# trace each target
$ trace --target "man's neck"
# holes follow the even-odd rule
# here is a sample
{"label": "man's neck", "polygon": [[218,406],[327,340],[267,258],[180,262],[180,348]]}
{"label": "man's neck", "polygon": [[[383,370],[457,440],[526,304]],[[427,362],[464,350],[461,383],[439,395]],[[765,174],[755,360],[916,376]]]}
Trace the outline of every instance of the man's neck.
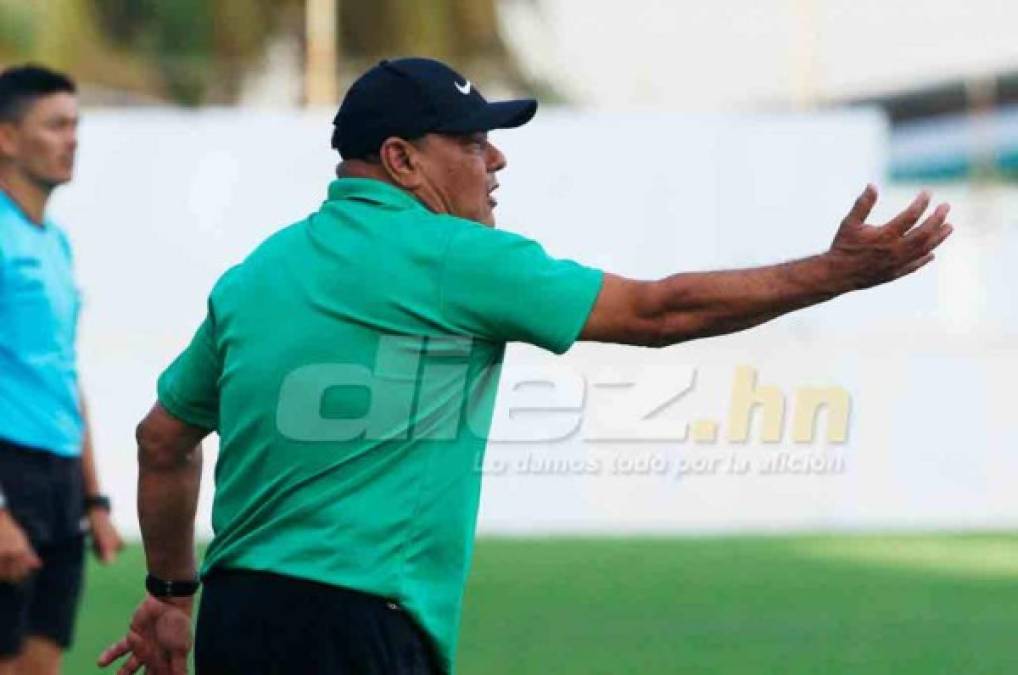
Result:
{"label": "man's neck", "polygon": [[44,220],[45,211],[52,189],[31,180],[17,172],[9,171],[0,172],[0,188],[24,213],[33,224],[42,227]]}
{"label": "man's neck", "polygon": [[430,198],[428,191],[407,189],[397,184],[380,164],[361,160],[345,160],[338,165],[336,171],[337,178],[361,178],[377,180],[407,192],[419,201],[428,209],[435,213],[448,213],[448,211],[441,209],[438,200]]}

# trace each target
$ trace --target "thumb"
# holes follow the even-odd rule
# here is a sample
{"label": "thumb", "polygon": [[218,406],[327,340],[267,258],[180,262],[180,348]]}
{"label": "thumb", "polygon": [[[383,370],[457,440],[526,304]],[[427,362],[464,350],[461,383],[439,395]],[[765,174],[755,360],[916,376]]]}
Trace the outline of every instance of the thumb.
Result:
{"label": "thumb", "polygon": [[857,198],[848,214],[842,222],[842,227],[858,225],[864,224],[877,200],[878,193],[876,187],[870,182],[866,187],[861,195]]}

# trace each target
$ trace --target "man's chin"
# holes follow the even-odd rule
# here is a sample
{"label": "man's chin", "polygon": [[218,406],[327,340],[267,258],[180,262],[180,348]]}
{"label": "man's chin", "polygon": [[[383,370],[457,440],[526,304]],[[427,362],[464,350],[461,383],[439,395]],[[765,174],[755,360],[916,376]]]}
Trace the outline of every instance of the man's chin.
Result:
{"label": "man's chin", "polygon": [[50,189],[55,189],[72,181],[73,179],[73,172],[69,173],[42,177],[36,180],[38,183]]}

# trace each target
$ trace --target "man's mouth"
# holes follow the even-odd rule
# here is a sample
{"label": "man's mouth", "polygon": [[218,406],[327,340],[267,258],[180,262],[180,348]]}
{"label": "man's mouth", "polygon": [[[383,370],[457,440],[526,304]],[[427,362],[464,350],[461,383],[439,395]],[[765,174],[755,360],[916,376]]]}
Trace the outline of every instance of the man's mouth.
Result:
{"label": "man's mouth", "polygon": [[497,183],[489,188],[488,195],[489,206],[492,208],[496,207],[498,203],[493,193],[498,189],[499,185]]}

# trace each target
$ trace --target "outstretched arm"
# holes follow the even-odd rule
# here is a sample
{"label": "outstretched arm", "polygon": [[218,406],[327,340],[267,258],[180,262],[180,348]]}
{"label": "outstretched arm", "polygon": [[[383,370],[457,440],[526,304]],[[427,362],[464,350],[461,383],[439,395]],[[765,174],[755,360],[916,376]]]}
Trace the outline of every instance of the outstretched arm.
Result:
{"label": "outstretched arm", "polygon": [[841,223],[830,249],[823,254],[777,265],[741,270],[679,274],[657,281],[636,281],[606,273],[603,287],[579,339],[649,346],[665,346],[688,340],[736,332],[767,321],[788,312],[829,300],[842,294],[892,281],[916,271],[934,259],[933,252],[951,233],[952,227],[946,221],[950,206],[941,204],[917,227],[931,200],[925,191],[888,223],[877,226],[864,223],[877,200],[877,190],[870,184]]}

